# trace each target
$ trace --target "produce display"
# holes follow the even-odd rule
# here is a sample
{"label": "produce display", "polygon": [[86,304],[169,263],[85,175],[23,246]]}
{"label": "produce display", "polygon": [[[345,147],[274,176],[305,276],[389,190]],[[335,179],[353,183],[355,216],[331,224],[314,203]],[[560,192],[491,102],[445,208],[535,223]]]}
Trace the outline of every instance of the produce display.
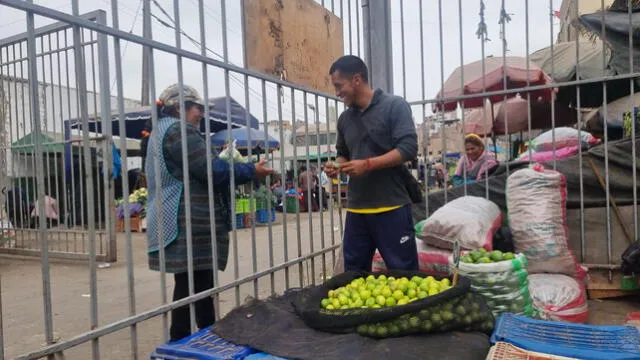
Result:
{"label": "produce display", "polygon": [[384,273],[350,272],[340,274],[330,279],[325,283],[303,293],[294,304],[296,311],[308,326],[318,330],[341,333],[356,332],[364,336],[379,338],[402,336],[410,334],[454,331],[482,331],[490,334],[494,325],[494,319],[482,296],[470,292],[471,284],[468,278],[460,276],[457,284],[453,285],[449,276],[428,276],[419,272],[392,270]]}
{"label": "produce display", "polygon": [[515,259],[515,255],[509,251],[504,253],[499,250],[494,250],[490,252],[483,248],[479,248],[470,252],[465,255],[461,256],[460,261],[464,263],[477,263],[477,264],[498,262],[511,260]]}
{"label": "produce display", "polygon": [[487,305],[492,312],[496,316],[503,312],[509,312],[522,315],[531,316],[535,313],[528,287],[527,258],[522,254],[503,253],[499,251],[488,252],[483,249],[477,249],[463,254],[460,259],[459,273],[471,279],[471,287],[474,292],[483,296]]}
{"label": "produce display", "polygon": [[406,277],[396,278],[382,274],[377,277],[370,275],[366,278],[362,277],[355,279],[348,284],[333,290],[329,290],[326,298],[322,299],[321,306],[325,309],[374,308],[389,307],[407,304],[416,300],[435,295],[450,288],[452,284],[448,278],[444,278],[438,281],[432,276],[423,277],[413,276],[410,280]]}
{"label": "produce display", "polygon": [[414,314],[407,314],[393,320],[368,324],[363,324],[357,327],[356,331],[361,335],[378,338],[382,338],[405,335],[415,333],[424,333],[443,332],[452,330],[471,331],[481,331],[490,334],[494,326],[494,318],[487,310],[480,296],[471,293],[454,298],[443,303],[425,308]]}

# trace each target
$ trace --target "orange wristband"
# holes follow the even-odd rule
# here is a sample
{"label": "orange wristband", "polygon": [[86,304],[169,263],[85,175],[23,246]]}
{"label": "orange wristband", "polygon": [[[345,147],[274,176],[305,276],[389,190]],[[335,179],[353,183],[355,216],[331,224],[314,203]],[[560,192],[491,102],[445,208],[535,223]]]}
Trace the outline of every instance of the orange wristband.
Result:
{"label": "orange wristband", "polygon": [[368,158],[366,159],[367,167],[367,171],[371,171],[372,169],[371,161],[370,158]]}

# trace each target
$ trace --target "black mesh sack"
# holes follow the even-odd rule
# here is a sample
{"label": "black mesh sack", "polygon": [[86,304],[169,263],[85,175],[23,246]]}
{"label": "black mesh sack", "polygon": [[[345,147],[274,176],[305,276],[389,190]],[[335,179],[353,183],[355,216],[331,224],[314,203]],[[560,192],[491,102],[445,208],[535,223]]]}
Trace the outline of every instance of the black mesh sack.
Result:
{"label": "black mesh sack", "polygon": [[[321,307],[321,300],[327,297],[328,292],[350,283],[354,280],[362,277],[383,275],[396,278],[426,277],[425,273],[397,270],[390,270],[383,273],[375,272],[347,272],[336,276],[321,285],[302,289],[293,303],[297,313],[307,326],[319,330],[334,332],[350,332],[357,331],[357,327],[361,325],[380,323],[400,318],[404,315],[417,314],[422,310],[438,305],[465,295],[470,292],[471,282],[467,277],[460,277],[456,285],[438,294],[405,304],[391,307],[376,308],[357,308],[328,310]],[[437,281],[442,280],[445,276],[433,276]]]}
{"label": "black mesh sack", "polygon": [[478,331],[491,335],[494,325],[494,317],[486,305],[482,296],[470,292],[465,295],[462,295],[438,304],[428,306],[417,313],[403,315],[395,319],[381,322],[359,325],[355,330],[361,335],[376,338],[384,338],[414,334],[441,333],[451,331],[462,331],[469,332]]}

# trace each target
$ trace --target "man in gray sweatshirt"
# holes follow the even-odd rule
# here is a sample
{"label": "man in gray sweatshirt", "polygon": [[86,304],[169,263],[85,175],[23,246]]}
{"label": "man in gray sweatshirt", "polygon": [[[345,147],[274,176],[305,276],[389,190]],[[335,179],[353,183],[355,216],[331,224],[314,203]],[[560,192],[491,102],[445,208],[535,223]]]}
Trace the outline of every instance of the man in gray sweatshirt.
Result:
{"label": "man in gray sweatshirt", "polygon": [[401,167],[407,161],[414,159],[417,154],[417,137],[410,107],[403,98],[388,94],[379,89],[374,91],[369,84],[367,67],[361,59],[355,56],[348,55],[340,58],[334,63],[329,71],[338,96],[348,108],[339,116],[337,128],[336,163],[328,162],[324,170],[331,178],[342,172],[350,176],[347,212],[343,243],[344,271],[359,270],[371,271],[373,253],[378,249],[388,269],[419,270],[411,210],[412,202],[404,182]]}

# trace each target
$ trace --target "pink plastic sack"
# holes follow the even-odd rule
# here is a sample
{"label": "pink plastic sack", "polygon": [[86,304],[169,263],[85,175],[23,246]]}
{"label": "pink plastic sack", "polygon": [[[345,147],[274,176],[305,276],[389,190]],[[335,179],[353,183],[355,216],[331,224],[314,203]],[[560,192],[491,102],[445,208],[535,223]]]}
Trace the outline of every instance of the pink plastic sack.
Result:
{"label": "pink plastic sack", "polygon": [[559,127],[554,130],[550,130],[541,134],[530,142],[530,147],[537,152],[552,151],[554,147],[554,139],[555,141],[555,149],[558,150],[566,147],[575,146],[581,146],[585,148],[598,144],[600,141],[587,132],[568,127]]}
{"label": "pink plastic sack", "polygon": [[585,287],[578,281],[565,275],[557,274],[530,274],[528,278],[529,282],[529,291],[533,300],[534,309],[537,309],[542,319],[556,321],[564,321],[578,323],[588,323],[588,307]]}
{"label": "pink plastic sack", "polygon": [[424,223],[421,233],[417,234],[418,238],[428,245],[442,249],[453,250],[456,239],[462,249],[471,250],[482,247],[488,251],[492,251],[493,235],[500,226],[502,219],[502,213],[496,204],[482,197],[463,196],[448,203],[436,210]]}
{"label": "pink plastic sack", "polygon": [[579,152],[579,146],[568,146],[560,149],[556,149],[555,154],[553,150],[549,151],[533,152],[530,158],[528,151],[524,153],[517,159],[520,161],[545,162],[553,161],[554,156],[556,160],[561,159],[567,158],[573,156]]}
{"label": "pink plastic sack", "polygon": [[566,178],[558,171],[546,170],[538,163],[532,168],[522,169],[515,172],[507,179],[506,192],[509,221],[513,236],[515,251],[519,253],[524,253],[529,261],[529,273],[556,273],[565,274],[575,278],[578,266],[568,244],[568,231],[566,219]]}
{"label": "pink plastic sack", "polygon": [[[429,246],[420,241],[416,241],[419,266],[419,271],[424,273],[438,275],[449,275],[449,258],[453,255],[451,251],[444,250]],[[380,253],[376,251],[373,258],[372,272],[388,270]]]}

